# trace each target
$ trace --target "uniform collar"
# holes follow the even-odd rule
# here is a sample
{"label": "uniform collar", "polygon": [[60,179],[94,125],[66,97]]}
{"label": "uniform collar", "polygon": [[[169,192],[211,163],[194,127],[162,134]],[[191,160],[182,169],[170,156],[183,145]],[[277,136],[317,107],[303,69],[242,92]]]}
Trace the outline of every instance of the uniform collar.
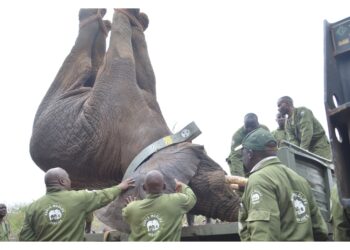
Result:
{"label": "uniform collar", "polygon": [[269,164],[267,163],[274,162],[278,162],[279,160],[277,156],[269,156],[271,157],[267,157],[258,162],[252,169],[249,174],[251,175],[252,173],[257,171],[263,168]]}
{"label": "uniform collar", "polygon": [[148,199],[153,199],[157,198],[163,194],[164,193],[160,193],[156,194],[147,194],[146,197]]}
{"label": "uniform collar", "polygon": [[66,190],[55,187],[47,187],[46,189],[46,193],[52,193],[57,192],[64,191]]}

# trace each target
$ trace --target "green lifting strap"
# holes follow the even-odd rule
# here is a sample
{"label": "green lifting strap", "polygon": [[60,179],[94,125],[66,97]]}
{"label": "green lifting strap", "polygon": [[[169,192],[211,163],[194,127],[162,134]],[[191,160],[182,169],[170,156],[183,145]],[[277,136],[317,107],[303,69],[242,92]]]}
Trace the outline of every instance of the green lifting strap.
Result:
{"label": "green lifting strap", "polygon": [[192,122],[175,134],[164,137],[154,142],[142,150],[133,160],[128,167],[124,175],[123,180],[124,180],[130,176],[144,161],[156,152],[162,149],[171,145],[187,141],[191,141],[199,135],[201,134],[201,132],[194,122]]}

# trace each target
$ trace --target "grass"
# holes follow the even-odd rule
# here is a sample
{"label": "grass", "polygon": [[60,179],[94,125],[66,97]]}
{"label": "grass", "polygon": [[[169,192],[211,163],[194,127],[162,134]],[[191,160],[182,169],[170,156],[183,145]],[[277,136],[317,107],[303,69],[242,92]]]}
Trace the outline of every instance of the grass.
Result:
{"label": "grass", "polygon": [[15,205],[8,207],[8,212],[6,218],[10,225],[11,232],[10,235],[10,240],[13,241],[18,241],[18,236],[22,227],[24,222],[25,210],[28,204],[15,204]]}

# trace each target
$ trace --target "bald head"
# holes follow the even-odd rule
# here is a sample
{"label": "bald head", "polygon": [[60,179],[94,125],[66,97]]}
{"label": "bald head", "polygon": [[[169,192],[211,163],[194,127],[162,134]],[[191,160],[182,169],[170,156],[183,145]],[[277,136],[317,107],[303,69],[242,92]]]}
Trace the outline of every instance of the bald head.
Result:
{"label": "bald head", "polygon": [[61,189],[70,189],[71,187],[71,182],[68,173],[63,169],[59,167],[57,167],[51,169],[46,172],[44,180],[45,180],[46,187],[49,188],[51,187]]}
{"label": "bald head", "polygon": [[162,192],[165,188],[164,178],[162,173],[157,170],[152,170],[146,174],[144,188],[147,193],[153,194],[157,194],[162,193]]}

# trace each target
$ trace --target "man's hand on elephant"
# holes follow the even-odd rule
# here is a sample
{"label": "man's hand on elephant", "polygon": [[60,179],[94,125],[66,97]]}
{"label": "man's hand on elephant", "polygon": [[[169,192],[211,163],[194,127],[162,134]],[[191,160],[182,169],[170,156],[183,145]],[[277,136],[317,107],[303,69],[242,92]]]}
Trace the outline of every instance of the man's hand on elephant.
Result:
{"label": "man's hand on elephant", "polygon": [[176,179],[174,179],[175,181],[175,192],[181,192],[182,190],[182,184],[184,184]]}
{"label": "man's hand on elephant", "polygon": [[116,185],[124,191],[125,190],[126,190],[131,187],[135,187],[135,180],[133,178],[129,178],[123,181],[120,184]]}
{"label": "man's hand on elephant", "polygon": [[137,197],[135,196],[129,196],[124,200],[126,201],[126,205],[127,205],[132,202],[137,200]]}
{"label": "man's hand on elephant", "polygon": [[239,190],[239,187],[241,187],[237,184],[230,184],[230,187],[234,190]]}

